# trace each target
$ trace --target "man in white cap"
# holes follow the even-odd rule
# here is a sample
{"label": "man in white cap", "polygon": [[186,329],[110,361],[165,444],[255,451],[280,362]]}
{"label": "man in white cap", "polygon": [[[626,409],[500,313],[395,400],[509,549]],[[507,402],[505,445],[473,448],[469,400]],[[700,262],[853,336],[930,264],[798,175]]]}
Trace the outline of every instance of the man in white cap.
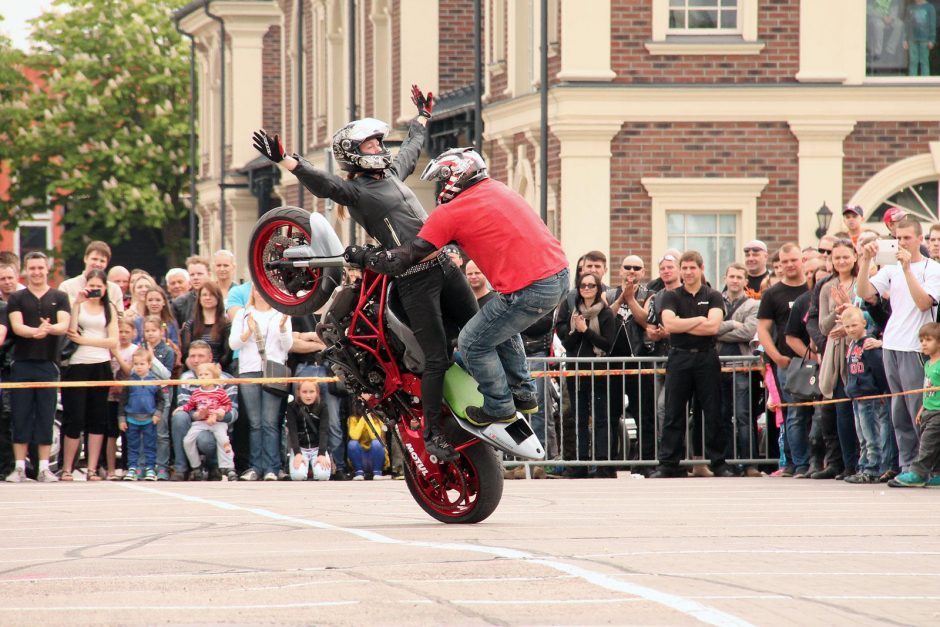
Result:
{"label": "man in white cap", "polygon": [[747,288],[755,292],[760,292],[762,281],[770,274],[767,268],[768,254],[768,249],[766,244],[762,240],[755,239],[746,243],[743,249],[745,257],[744,264],[747,270]]}

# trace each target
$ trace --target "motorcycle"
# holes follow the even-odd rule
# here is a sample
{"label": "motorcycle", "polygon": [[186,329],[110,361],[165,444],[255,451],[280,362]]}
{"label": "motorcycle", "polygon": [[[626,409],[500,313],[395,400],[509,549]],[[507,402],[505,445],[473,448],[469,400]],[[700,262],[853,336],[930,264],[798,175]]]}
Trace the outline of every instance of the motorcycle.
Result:
{"label": "motorcycle", "polygon": [[255,224],[250,241],[250,275],[261,297],[279,312],[301,317],[323,309],[316,331],[327,347],[323,354],[332,371],[351,393],[363,399],[369,411],[384,421],[403,454],[404,477],[412,497],[427,514],[444,523],[477,523],[487,518],[498,507],[503,491],[503,470],[494,448],[516,457],[531,460],[543,460],[546,453],[526,420],[519,413],[515,421],[479,428],[465,420],[466,406],[481,406],[483,399],[472,377],[455,363],[446,373],[444,383],[445,434],[460,456],[454,463],[440,460],[426,451],[423,437],[424,415],[419,392],[425,357],[409,326],[392,278],[363,269],[362,278],[351,284],[343,285],[344,247],[323,214],[288,206],[271,209]]}

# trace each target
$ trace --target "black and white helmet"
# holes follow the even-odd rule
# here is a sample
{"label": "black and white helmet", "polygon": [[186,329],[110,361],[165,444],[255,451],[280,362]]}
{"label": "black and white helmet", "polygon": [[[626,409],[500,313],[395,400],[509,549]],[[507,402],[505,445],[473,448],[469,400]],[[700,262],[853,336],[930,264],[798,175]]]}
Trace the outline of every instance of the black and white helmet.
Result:
{"label": "black and white helmet", "polygon": [[421,176],[421,180],[436,180],[444,182],[444,186],[438,197],[438,203],[443,204],[449,202],[461,192],[478,182],[488,177],[485,160],[472,148],[455,148],[442,153],[428,164]]}
{"label": "black and white helmet", "polygon": [[[384,122],[371,117],[352,121],[334,134],[332,145],[333,156],[343,170],[351,172],[372,171],[383,171],[391,164],[391,155],[384,143],[384,137],[389,133],[389,126]],[[373,138],[378,139],[382,151],[376,154],[364,155],[359,152],[362,143]]]}

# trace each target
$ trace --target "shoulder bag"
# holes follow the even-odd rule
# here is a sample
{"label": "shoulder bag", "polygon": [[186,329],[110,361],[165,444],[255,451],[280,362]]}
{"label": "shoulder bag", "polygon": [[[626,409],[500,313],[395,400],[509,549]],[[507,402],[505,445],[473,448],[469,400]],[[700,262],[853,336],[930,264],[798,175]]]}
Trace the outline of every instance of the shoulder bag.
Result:
{"label": "shoulder bag", "polygon": [[[262,376],[265,378],[284,378],[292,376],[290,368],[284,364],[274,361],[267,360],[265,346],[265,337],[261,335],[257,324],[254,332],[255,340],[262,362]],[[262,390],[269,393],[282,398],[286,398],[290,393],[291,385],[288,381],[279,383],[266,383],[262,384]]]}

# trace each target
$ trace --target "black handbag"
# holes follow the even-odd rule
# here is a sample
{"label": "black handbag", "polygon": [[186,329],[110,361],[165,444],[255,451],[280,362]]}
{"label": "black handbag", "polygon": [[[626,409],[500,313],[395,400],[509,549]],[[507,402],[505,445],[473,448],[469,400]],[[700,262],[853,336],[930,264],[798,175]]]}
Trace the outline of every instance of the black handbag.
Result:
{"label": "black handbag", "polygon": [[809,351],[802,357],[793,357],[786,371],[786,382],[784,390],[794,402],[811,402],[821,399],[822,395],[819,385],[819,365],[816,360],[808,359]]}
{"label": "black handbag", "polygon": [[[256,343],[262,362],[263,369],[262,374],[264,378],[284,378],[292,376],[292,371],[287,365],[274,361],[266,360],[265,341],[256,326],[254,334]],[[262,390],[278,397],[285,398],[290,395],[291,387],[291,383],[287,382],[280,383],[266,383],[262,384]]]}

